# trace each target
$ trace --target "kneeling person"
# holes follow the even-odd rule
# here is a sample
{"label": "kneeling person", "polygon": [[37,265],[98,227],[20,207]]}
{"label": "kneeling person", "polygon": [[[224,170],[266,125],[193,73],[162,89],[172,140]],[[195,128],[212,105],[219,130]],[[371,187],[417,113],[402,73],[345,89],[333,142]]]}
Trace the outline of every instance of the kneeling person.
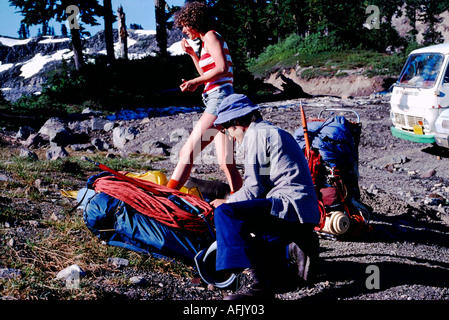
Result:
{"label": "kneeling person", "polygon": [[271,298],[278,291],[281,283],[292,283],[291,279],[285,279],[288,258],[294,261],[295,273],[304,280],[310,279],[310,273],[318,256],[318,239],[313,229],[319,222],[320,216],[316,194],[308,165],[302,150],[292,136],[287,132],[262,119],[257,107],[245,95],[232,94],[221,103],[218,109],[218,116],[214,124],[222,127],[232,138],[244,146],[244,165],[245,173],[243,186],[226,200],[218,199],[211,203],[215,208],[214,218],[217,237],[217,246],[216,269],[225,271],[238,272],[250,267],[254,278],[253,286],[248,293],[225,297],[229,299],[248,298]]}

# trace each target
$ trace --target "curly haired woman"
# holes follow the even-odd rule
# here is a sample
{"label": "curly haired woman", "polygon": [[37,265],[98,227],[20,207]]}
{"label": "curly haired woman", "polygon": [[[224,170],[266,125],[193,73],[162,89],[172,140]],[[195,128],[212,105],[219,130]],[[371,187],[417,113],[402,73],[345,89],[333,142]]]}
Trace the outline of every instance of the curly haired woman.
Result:
{"label": "curly haired woman", "polygon": [[219,164],[226,176],[232,192],[237,191],[242,185],[242,179],[235,164],[233,142],[231,138],[218,130],[214,125],[217,115],[217,109],[222,100],[234,92],[233,85],[233,69],[232,60],[226,43],[220,34],[213,30],[211,17],[205,4],[198,2],[189,2],[175,15],[175,22],[177,26],[182,27],[182,31],[190,40],[200,39],[202,43],[201,53],[199,58],[186,39],[182,39],[181,47],[191,57],[200,76],[183,82],[180,87],[182,91],[194,92],[200,84],[205,86],[202,94],[202,98],[206,108],[203,114],[193,129],[187,141],[181,149],[177,165],[169,181],[167,186],[174,189],[180,189],[187,180],[192,169],[194,160],[207,145],[214,140]]}

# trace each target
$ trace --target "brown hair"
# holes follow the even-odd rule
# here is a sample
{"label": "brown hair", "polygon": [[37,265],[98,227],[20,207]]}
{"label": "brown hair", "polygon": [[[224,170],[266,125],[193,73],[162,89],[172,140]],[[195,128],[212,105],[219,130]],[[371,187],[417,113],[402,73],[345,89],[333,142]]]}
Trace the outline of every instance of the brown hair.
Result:
{"label": "brown hair", "polygon": [[249,126],[252,122],[256,122],[260,120],[264,120],[259,110],[255,110],[250,113],[244,116],[238,118],[232,119],[231,120],[227,122],[222,124],[222,127],[227,129],[228,128],[232,126],[240,125],[243,126]]}
{"label": "brown hair", "polygon": [[187,26],[192,28],[199,32],[204,33],[212,29],[212,23],[213,21],[210,15],[209,10],[206,4],[196,1],[185,4],[174,16],[175,26],[180,27]]}

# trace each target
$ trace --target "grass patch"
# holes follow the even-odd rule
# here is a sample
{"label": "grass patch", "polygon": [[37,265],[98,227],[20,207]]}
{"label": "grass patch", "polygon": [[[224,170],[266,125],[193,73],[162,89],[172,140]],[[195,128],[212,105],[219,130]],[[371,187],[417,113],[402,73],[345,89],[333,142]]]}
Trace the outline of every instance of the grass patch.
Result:
{"label": "grass patch", "polygon": [[[33,185],[36,179],[41,179],[46,184],[58,184],[73,190],[84,186],[88,177],[101,171],[94,164],[81,160],[83,153],[75,153],[72,157],[54,161],[40,160],[34,161],[30,159],[11,155],[5,149],[0,149],[0,171],[8,176],[11,180],[0,182],[0,268],[9,268],[20,270],[20,275],[0,278],[0,296],[13,299],[30,300],[87,300],[110,299],[112,295],[104,287],[129,287],[129,277],[122,269],[118,270],[107,262],[108,258],[116,257],[129,259],[129,264],[126,268],[140,272],[149,271],[170,273],[175,276],[193,277],[194,272],[192,268],[181,263],[162,260],[121,248],[105,245],[89,231],[85,225],[80,210],[68,214],[76,203],[60,195],[58,189],[52,190],[48,194],[39,192],[37,197],[23,191],[28,187]],[[103,154],[89,155],[91,159],[102,163],[114,169],[134,172],[151,170],[147,160],[158,160],[149,156],[131,155],[127,158],[106,159]],[[80,279],[79,287],[75,289],[68,287],[64,281],[56,279],[56,273],[73,264],[78,264],[87,274]],[[52,213],[56,218],[48,218]],[[17,192],[18,188],[24,192]]]}
{"label": "grass patch", "polygon": [[[90,162],[83,160],[83,156],[87,156],[92,160],[103,164],[117,171],[123,171],[142,170],[146,171],[151,170],[150,162],[159,160],[158,157],[148,155],[132,154],[125,158],[118,157],[114,158],[106,158],[104,153],[100,153],[95,155],[79,152],[73,152],[71,157],[54,160],[35,160],[28,157],[12,156],[6,153],[0,155],[0,170],[7,171],[12,179],[11,184],[14,185],[18,182],[24,185],[31,185],[35,180],[40,179],[45,183],[58,183],[62,187],[69,187],[77,185],[73,182],[79,179],[84,179],[93,174],[101,171],[96,165]],[[44,158],[45,150],[39,150],[40,155],[39,158]]]}
{"label": "grass patch", "polygon": [[[59,221],[46,222],[42,232],[18,245],[11,246],[7,244],[11,237],[10,233],[0,230],[0,262],[2,266],[21,270],[20,276],[0,279],[0,295],[12,297],[19,299],[62,299],[66,300],[77,299],[103,299],[105,293],[94,285],[96,281],[109,277],[114,273],[114,268],[106,262],[109,257],[127,258],[130,262],[129,268],[166,272],[176,275],[192,275],[192,269],[180,263],[174,263],[139,254],[121,248],[102,245],[99,240],[91,234],[84,224],[80,215],[75,215]],[[86,276],[81,277],[78,289],[67,288],[65,281],[56,279],[56,273],[73,264],[77,264],[86,272]],[[128,277],[114,277],[113,284],[120,286],[127,285]]]}
{"label": "grass patch", "polygon": [[313,67],[315,70],[306,71],[301,77],[308,79],[315,77],[321,77],[342,76],[341,72],[337,72],[342,70],[364,68],[363,75],[370,77],[378,75],[387,76],[397,76],[400,72],[405,62],[410,51],[418,47],[412,44],[401,53],[389,54],[379,52],[371,50],[365,50],[358,48],[353,49],[339,44],[335,35],[321,36],[313,34],[304,38],[297,35],[292,35],[275,45],[268,46],[264,52],[255,59],[250,60],[248,64],[248,69],[256,78],[265,78],[271,73],[276,72],[284,68],[294,68],[298,66],[302,68]]}

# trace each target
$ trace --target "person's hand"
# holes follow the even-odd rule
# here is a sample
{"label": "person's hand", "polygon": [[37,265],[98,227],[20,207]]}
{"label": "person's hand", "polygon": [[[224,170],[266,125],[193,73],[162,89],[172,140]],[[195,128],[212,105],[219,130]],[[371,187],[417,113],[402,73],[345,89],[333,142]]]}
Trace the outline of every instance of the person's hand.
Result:
{"label": "person's hand", "polygon": [[181,47],[183,51],[190,55],[196,55],[195,51],[194,50],[190,45],[187,40],[188,39],[183,38],[181,42]]}
{"label": "person's hand", "polygon": [[226,199],[216,199],[211,202],[209,203],[215,208],[216,208],[227,201]]}
{"label": "person's hand", "polygon": [[186,91],[193,92],[197,89],[198,85],[198,83],[194,80],[196,79],[191,79],[193,80],[188,80],[183,82],[180,87],[181,91],[184,92]]}

